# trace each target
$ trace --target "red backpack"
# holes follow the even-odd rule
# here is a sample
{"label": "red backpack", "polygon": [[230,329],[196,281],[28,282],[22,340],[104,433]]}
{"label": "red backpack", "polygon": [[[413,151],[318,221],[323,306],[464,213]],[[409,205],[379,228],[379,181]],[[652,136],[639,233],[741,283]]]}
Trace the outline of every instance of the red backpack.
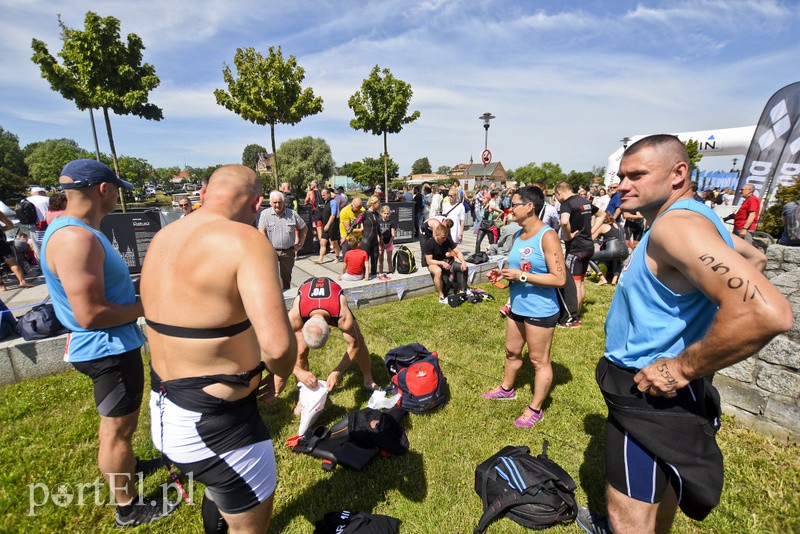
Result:
{"label": "red backpack", "polygon": [[397,372],[392,376],[393,394],[400,392],[401,396],[397,406],[416,414],[431,412],[445,405],[448,401],[447,390],[447,381],[441,370],[437,353],[433,352],[427,355],[420,354],[412,361],[395,361]]}

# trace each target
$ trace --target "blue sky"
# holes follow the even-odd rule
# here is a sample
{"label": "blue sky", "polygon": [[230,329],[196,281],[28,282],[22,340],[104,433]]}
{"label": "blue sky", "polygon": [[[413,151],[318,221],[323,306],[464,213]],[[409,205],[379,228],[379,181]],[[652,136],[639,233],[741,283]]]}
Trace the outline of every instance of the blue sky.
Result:
{"label": "blue sky", "polygon": [[[118,153],[146,158],[155,166],[200,166],[241,161],[242,148],[251,142],[269,146],[269,129],[249,123],[214,103],[213,89],[224,88],[221,72],[223,61],[231,64],[237,47],[252,46],[265,54],[269,45],[281,45],[285,55],[294,54],[306,71],[305,83],[324,99],[324,111],[293,126],[276,126],[276,143],[308,135],[327,139],[337,165],[380,154],[382,138],[350,129],[347,101],[376,63],[413,86],[412,110],[420,110],[421,118],[389,138],[389,152],[405,174],[415,159],[427,156],[434,168],[480,158],[485,136],[479,116],[487,110],[496,116],[489,131],[489,149],[509,169],[531,162],[556,161],[566,171],[603,166],[623,136],[755,125],[768,98],[778,89],[800,79],[800,1],[594,1],[578,2],[477,0],[283,1],[105,1],[101,2],[0,0],[0,126],[18,135],[22,145],[43,139],[70,137],[89,150],[93,147],[87,114],[51,90],[31,60],[31,38],[44,40],[54,55],[61,47],[56,14],[70,27],[82,27],[86,10],[121,19],[123,35],[133,31],[144,39],[146,61],[154,65],[162,83],[149,98],[165,112],[161,122],[111,115]],[[704,159],[701,169],[728,169],[730,157]],[[101,150],[109,152],[101,118],[96,115]]]}

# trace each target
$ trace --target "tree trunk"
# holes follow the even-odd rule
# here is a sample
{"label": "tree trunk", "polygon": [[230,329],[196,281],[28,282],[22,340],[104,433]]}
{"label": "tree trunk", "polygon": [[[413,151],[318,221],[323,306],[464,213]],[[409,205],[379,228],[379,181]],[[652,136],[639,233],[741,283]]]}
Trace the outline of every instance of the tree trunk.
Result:
{"label": "tree trunk", "polygon": [[388,176],[388,159],[387,136],[387,132],[383,132],[384,142],[384,173],[385,185],[384,194],[387,201],[389,197]]}
{"label": "tree trunk", "polygon": [[274,157],[274,161],[273,172],[275,183],[275,190],[279,190],[279,184],[277,151],[276,150],[275,142],[274,123],[270,123],[271,143],[272,148]]}
{"label": "tree trunk", "polygon": [[[120,179],[120,173],[118,163],[109,116],[108,109],[109,108],[103,107],[104,118],[107,131],[114,169],[116,176]],[[126,204],[124,195],[126,190],[124,188],[120,188],[119,193],[119,199],[121,204],[122,212],[126,213]]]}

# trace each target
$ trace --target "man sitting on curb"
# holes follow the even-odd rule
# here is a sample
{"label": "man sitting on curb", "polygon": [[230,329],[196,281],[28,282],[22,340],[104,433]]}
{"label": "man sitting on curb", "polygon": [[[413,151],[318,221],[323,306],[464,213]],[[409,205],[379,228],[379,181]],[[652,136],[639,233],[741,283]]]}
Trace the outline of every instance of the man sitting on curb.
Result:
{"label": "man sitting on curb", "polygon": [[467,266],[462,254],[450,237],[448,228],[441,223],[433,229],[433,239],[421,240],[421,250],[437,291],[440,303],[447,304],[446,294],[451,286],[445,283],[444,278],[449,276],[451,271],[455,278],[455,282],[458,293],[467,293]]}
{"label": "man sitting on curb", "polygon": [[[311,349],[319,349],[325,345],[330,335],[330,326],[340,330],[347,345],[347,349],[340,362],[328,376],[326,380],[326,386],[329,392],[339,383],[341,376],[355,360],[361,370],[364,388],[372,391],[378,387],[374,382],[370,366],[369,352],[355,317],[350,310],[341,286],[329,278],[322,277],[309,279],[301,285],[292,307],[288,313],[290,324],[296,335],[298,356],[293,372],[298,383],[302,383],[311,389],[317,389],[318,379],[309,369],[308,355]],[[266,383],[267,390],[261,400],[268,401],[282,393],[287,381],[275,375],[274,380],[274,392],[268,391],[272,384]]]}

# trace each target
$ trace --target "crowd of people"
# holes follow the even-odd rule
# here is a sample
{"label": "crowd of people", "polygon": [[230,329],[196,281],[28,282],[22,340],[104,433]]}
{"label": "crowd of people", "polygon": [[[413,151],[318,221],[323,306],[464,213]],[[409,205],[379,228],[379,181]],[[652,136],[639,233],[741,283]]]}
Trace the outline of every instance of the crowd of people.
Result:
{"label": "crowd of people", "polygon": [[[219,167],[201,191],[202,208],[160,230],[150,243],[137,292],[126,265],[99,228],[103,217],[114,210],[121,189],[133,188],[101,162],[82,158],[65,166],[58,181],[67,201],[64,211],[50,222],[40,244],[41,265],[58,318],[71,331],[66,356],[75,369],[91,378],[100,419],[98,464],[118,502],[115,517],[118,526],[134,526],[166,518],[177,504],[137,498],[134,473],[147,473],[149,463],[135,458],[131,444],[143,396],[142,334],[136,319],[145,317],[151,355],[149,404],[153,445],[173,464],[207,487],[201,508],[205,532],[267,531],[278,474],[271,436],[258,411],[258,399],[269,401],[281,393],[290,375],[308,387],[334,389],[354,361],[360,368],[365,389],[375,389],[367,345],[340,285],[328,278],[311,278],[301,285],[290,311],[285,310],[282,291],[291,283],[291,267],[309,229],[283,191],[274,191],[253,228],[264,194],[254,171],[236,164]],[[488,400],[513,400],[525,345],[534,368],[533,398],[513,425],[529,429],[541,421],[552,380],[550,348],[560,313],[559,290],[573,280],[580,300],[586,264],[594,252],[593,236],[605,236],[610,258],[626,239],[620,223],[636,218],[649,222],[650,230],[640,235],[625,269],[616,274],[617,288],[606,319],[606,344],[595,375],[608,407],[605,459],[609,518],[614,532],[667,531],[679,506],[687,516],[701,521],[717,504],[722,490],[722,455],[710,430],[718,428],[719,402],[707,376],[750,355],[793,324],[790,304],[763,275],[767,257],[745,241],[750,208],[742,205],[745,233],[730,233],[709,207],[693,198],[686,150],[675,136],[656,135],[635,142],[623,154],[618,178],[604,210],[564,181],[555,187],[560,237],[547,214],[546,190],[533,184],[498,192],[480,190],[470,200],[458,184],[433,192],[427,209],[423,193],[419,225],[422,254],[442,302],[445,273],[457,292],[466,292],[466,261],[460,248],[467,203],[480,193],[481,219],[519,227],[509,237],[507,265],[491,273],[495,280],[510,282],[502,382],[482,397]],[[378,194],[342,205],[338,193],[311,188],[307,197],[319,213],[310,220],[320,242],[339,238],[344,258],[343,275],[361,269],[362,278],[382,270],[383,254],[392,243],[395,228],[387,223]],[[310,350],[324,346],[333,327],[341,331],[348,349],[322,385],[307,364]],[[578,518],[596,533],[601,521],[590,513]],[[339,215],[339,236],[334,232],[334,208]],[[489,235],[487,223],[476,231]]]}

